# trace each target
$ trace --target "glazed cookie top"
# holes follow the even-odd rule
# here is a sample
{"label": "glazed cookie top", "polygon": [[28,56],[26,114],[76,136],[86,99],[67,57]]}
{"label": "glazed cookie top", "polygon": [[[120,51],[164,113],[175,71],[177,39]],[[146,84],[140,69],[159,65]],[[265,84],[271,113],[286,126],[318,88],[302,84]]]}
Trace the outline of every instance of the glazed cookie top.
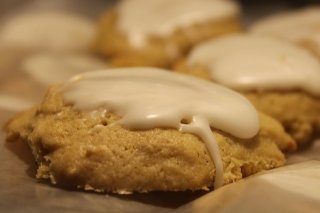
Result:
{"label": "glazed cookie top", "polygon": [[195,23],[200,23],[212,20],[217,20],[235,15],[240,11],[239,6],[234,2],[230,0],[154,0],[150,1],[140,0],[131,0],[127,1],[122,1],[118,6],[119,19],[118,22],[118,29],[127,34],[132,45],[137,46],[143,45],[146,36],[152,35],[157,36],[165,36],[173,32],[178,27],[185,27]]}
{"label": "glazed cookie top", "polygon": [[270,35],[290,40],[290,41],[299,42],[306,40],[310,40],[311,41],[320,48],[320,7],[314,7],[305,9],[272,16],[261,20],[254,24],[251,28],[251,32],[259,34]]}
{"label": "glazed cookie top", "polygon": [[320,95],[320,64],[318,60],[307,51],[287,42],[276,39],[277,38],[241,34],[237,34],[206,42],[194,48],[186,60],[189,65],[197,64],[207,66],[211,73],[212,79],[226,86],[240,90],[284,90],[301,89],[315,95]]}
{"label": "glazed cookie top", "polygon": [[127,68],[125,69],[115,69],[86,73],[75,77],[68,82],[64,88],[64,98],[67,103],[72,103],[76,109],[85,110],[94,110],[100,107],[104,107],[109,111],[113,112],[121,116],[120,124],[127,128],[135,130],[140,129],[147,129],[164,127],[177,129],[181,131],[195,134],[201,138],[206,144],[216,167],[216,176],[215,187],[223,185],[223,168],[219,150],[212,133],[210,127],[216,128],[240,138],[250,138],[256,135],[259,129],[259,119],[256,111],[249,101],[239,94],[231,90],[210,82],[183,75],[167,72],[163,70],[152,68]]}
{"label": "glazed cookie top", "polygon": [[94,25],[92,21],[84,17],[75,14],[58,11],[51,10],[47,11],[38,11],[26,12],[8,17],[0,27],[0,45],[28,48],[40,48],[63,51],[66,50],[79,50],[88,49],[94,36]]}

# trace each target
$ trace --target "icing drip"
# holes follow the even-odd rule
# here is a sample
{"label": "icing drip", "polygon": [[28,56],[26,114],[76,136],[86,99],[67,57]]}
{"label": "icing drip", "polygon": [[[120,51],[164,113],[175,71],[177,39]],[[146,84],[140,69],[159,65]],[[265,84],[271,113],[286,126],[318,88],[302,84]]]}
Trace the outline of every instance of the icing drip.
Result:
{"label": "icing drip", "polygon": [[162,37],[168,35],[178,28],[189,26],[195,23],[202,23],[211,20],[217,20],[236,15],[240,9],[235,2],[227,0],[154,0],[150,1],[140,0],[131,0],[127,1],[122,1],[118,7],[119,19],[118,24],[118,28],[127,34],[132,45],[137,46],[143,46],[146,37],[150,35],[158,36]]}
{"label": "icing drip", "polygon": [[214,183],[214,187],[215,189],[223,185],[224,181],[223,180],[223,164],[221,158],[220,152],[219,151],[219,147],[215,139],[212,134],[210,127],[207,123],[207,121],[201,117],[197,116],[194,116],[193,119],[192,123],[188,125],[182,124],[180,126],[179,131],[191,133],[199,136],[206,144],[206,146],[213,161],[215,165],[216,169],[216,178]]}
{"label": "icing drip", "polygon": [[[257,134],[259,127],[259,119],[256,111],[249,101],[239,94],[221,86],[202,80],[183,75],[173,73],[154,68],[128,68],[126,69],[112,69],[86,73],[75,77],[68,82],[64,89],[64,98],[66,102],[74,104],[75,108],[83,110],[94,110],[100,107],[105,107],[108,111],[113,112],[121,116],[119,123],[125,127],[132,130],[136,130],[156,128],[174,128],[180,131],[195,134],[205,142],[214,163],[216,171],[215,189],[223,184],[223,165],[218,146],[210,127],[216,128],[240,138],[250,138]],[[181,121],[186,119],[192,122],[187,124]]]}
{"label": "icing drip", "polygon": [[306,50],[297,47],[290,43],[273,38],[250,35],[240,34],[225,37],[218,39],[206,42],[196,47],[190,54],[187,60],[189,65],[197,64],[206,66],[210,69],[212,78],[216,81],[226,86],[240,90],[284,90],[301,89],[316,95],[320,95],[320,64],[318,60]]}

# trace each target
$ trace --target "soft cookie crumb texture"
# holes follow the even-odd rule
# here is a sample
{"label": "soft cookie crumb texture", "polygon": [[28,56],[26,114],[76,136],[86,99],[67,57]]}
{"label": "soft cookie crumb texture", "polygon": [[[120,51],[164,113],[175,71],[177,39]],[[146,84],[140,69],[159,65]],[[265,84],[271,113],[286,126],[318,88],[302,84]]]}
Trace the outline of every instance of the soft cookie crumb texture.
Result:
{"label": "soft cookie crumb texture", "polygon": [[[172,129],[159,128],[141,131],[132,131],[124,128],[117,123],[120,117],[112,113],[104,113],[103,108],[95,111],[77,111],[69,104],[64,103],[60,87],[51,87],[43,101],[39,106],[19,114],[9,121],[5,127],[10,142],[19,138],[24,142],[29,144],[38,166],[37,179],[49,179],[51,183],[70,188],[77,188],[102,192],[127,193],[134,192],[164,191],[207,190],[213,187],[215,175],[215,167],[204,144],[197,136]],[[294,148],[294,143],[291,137],[286,134],[278,123],[273,119],[261,114],[261,130],[254,138],[247,140],[241,140],[215,129],[211,130],[220,147],[224,169],[224,181],[226,185],[263,170],[279,167],[285,163],[285,158],[280,149]]]}

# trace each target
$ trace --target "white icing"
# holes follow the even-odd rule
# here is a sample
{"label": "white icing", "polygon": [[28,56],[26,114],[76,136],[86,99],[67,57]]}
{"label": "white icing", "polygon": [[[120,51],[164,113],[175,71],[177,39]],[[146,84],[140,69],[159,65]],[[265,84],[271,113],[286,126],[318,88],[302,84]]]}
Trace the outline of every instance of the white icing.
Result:
{"label": "white icing", "polygon": [[119,18],[118,23],[119,29],[127,34],[132,45],[139,47],[143,45],[146,37],[151,35],[162,37],[168,35],[178,28],[183,28],[195,23],[201,23],[212,20],[217,20],[236,15],[240,11],[239,7],[235,2],[228,0],[147,0],[131,0],[127,1],[122,1],[118,7]]}
{"label": "white icing", "polygon": [[[64,98],[67,103],[73,103],[75,108],[83,110],[94,110],[103,106],[109,111],[113,112],[121,116],[120,124],[127,128],[135,130],[140,129],[147,129],[164,127],[177,129],[181,131],[196,134],[205,142],[216,168],[216,176],[215,187],[220,187],[223,183],[223,170],[222,161],[218,147],[210,128],[211,127],[216,128],[240,138],[251,138],[259,131],[259,119],[256,111],[247,99],[235,92],[207,81],[154,68],[128,68],[126,69],[113,69],[87,73],[74,77],[71,81],[67,83],[64,89]],[[182,123],[182,119],[190,119],[192,123],[186,124]]]}
{"label": "white icing", "polygon": [[10,17],[0,26],[0,44],[10,46],[28,48],[41,48],[53,50],[79,50],[88,49],[95,33],[93,22],[85,18],[75,14],[58,11],[34,11],[30,12],[27,12]]}
{"label": "white icing", "polygon": [[206,42],[196,47],[190,54],[187,60],[189,65],[198,64],[208,67],[211,71],[212,78],[216,81],[224,85],[235,89],[244,90],[271,90],[273,89],[280,90],[301,89],[316,95],[320,95],[320,64],[318,60],[306,50],[297,47],[290,43],[273,38],[267,37],[240,34],[238,35],[233,35]]}
{"label": "white icing", "polygon": [[296,42],[305,41],[303,40],[311,41],[313,45],[320,49],[320,7],[315,7],[286,13],[272,16],[261,20],[254,24],[251,28],[252,33],[274,36]]}
{"label": "white icing", "polygon": [[92,56],[84,54],[67,54],[41,53],[32,55],[25,59],[22,64],[22,69],[32,77],[32,78],[45,85],[48,85],[63,82],[75,75],[83,72],[93,70],[105,68],[108,66],[105,61],[100,60]]}

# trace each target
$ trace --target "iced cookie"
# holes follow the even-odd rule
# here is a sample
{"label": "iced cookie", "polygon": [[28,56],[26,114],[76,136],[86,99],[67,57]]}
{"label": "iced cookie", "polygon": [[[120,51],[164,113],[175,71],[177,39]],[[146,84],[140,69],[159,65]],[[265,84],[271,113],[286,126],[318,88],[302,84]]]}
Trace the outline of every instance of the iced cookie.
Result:
{"label": "iced cookie", "polygon": [[[108,63],[104,60],[91,54],[85,53],[54,53],[44,52],[32,53],[22,52],[17,49],[0,49],[0,95],[9,96],[25,99],[36,102],[40,101],[45,93],[48,85],[63,82],[67,80],[74,75],[87,71],[102,69],[108,67]],[[14,106],[14,108],[21,108],[18,106]]]}
{"label": "iced cookie", "polygon": [[[0,48],[0,96],[7,97],[11,97],[14,99],[25,99],[36,103],[39,99],[41,100],[46,90],[42,91],[38,84],[30,77],[26,73],[22,73],[20,64],[24,57],[28,54],[27,51],[20,51],[20,49],[10,48],[6,48],[2,49]],[[4,98],[3,101],[0,105],[5,105],[9,106],[12,104],[7,104],[5,100],[9,100],[12,98]],[[20,108],[20,106],[13,106],[13,108]],[[15,103],[15,101],[12,102]]]}
{"label": "iced cookie", "polygon": [[143,65],[164,67],[168,67],[173,60],[188,51],[194,44],[207,39],[232,32],[239,31],[240,27],[238,16],[240,12],[240,8],[234,1],[226,0],[155,0],[151,1],[139,0],[131,0],[129,1],[122,1],[113,8],[107,11],[101,19],[94,47],[97,51],[106,56],[112,58],[114,66],[139,66]]}
{"label": "iced cookie", "polygon": [[320,7],[309,7],[311,8],[302,9],[290,12],[283,13],[265,18],[253,24],[250,29],[252,33],[264,35],[268,35],[276,37],[296,43],[310,50],[314,53],[320,58]]}
{"label": "iced cookie", "polygon": [[7,47],[34,50],[39,50],[64,51],[78,51],[89,50],[94,34],[94,23],[89,19],[75,14],[59,11],[50,10],[46,11],[31,11],[9,16],[1,23],[0,30],[0,47],[4,46]]}
{"label": "iced cookie", "polygon": [[49,86],[47,85],[55,84],[66,81],[71,77],[77,74],[88,71],[101,69],[106,68],[109,66],[107,62],[93,55],[81,53],[43,53],[37,53],[25,58],[22,62],[22,70],[42,85]]}
{"label": "iced cookie", "polygon": [[144,192],[159,190],[165,191],[205,190],[218,187],[238,180],[262,170],[269,169],[283,165],[286,159],[280,150],[293,149],[295,144],[292,138],[285,133],[281,125],[273,119],[257,112],[248,100],[236,92],[212,83],[191,77],[150,68],[129,68],[86,73],[75,77],[65,84],[50,88],[41,105],[15,116],[6,126],[8,139],[13,140],[19,138],[28,143],[38,164],[37,178],[50,179],[51,183],[69,187],[90,190],[121,193]]}
{"label": "iced cookie", "polygon": [[308,142],[316,132],[320,131],[320,65],[318,60],[311,53],[288,42],[269,37],[240,34],[223,37],[219,39],[206,42],[195,47],[187,58],[177,63],[176,70],[193,75],[214,81],[239,91],[246,95],[258,109],[272,116],[280,121],[291,135],[301,144]]}
{"label": "iced cookie", "polygon": [[14,96],[6,95],[0,93],[0,110],[3,110],[13,112],[22,111],[27,109],[33,106],[34,104],[35,103],[31,101],[26,99],[20,98]]}

